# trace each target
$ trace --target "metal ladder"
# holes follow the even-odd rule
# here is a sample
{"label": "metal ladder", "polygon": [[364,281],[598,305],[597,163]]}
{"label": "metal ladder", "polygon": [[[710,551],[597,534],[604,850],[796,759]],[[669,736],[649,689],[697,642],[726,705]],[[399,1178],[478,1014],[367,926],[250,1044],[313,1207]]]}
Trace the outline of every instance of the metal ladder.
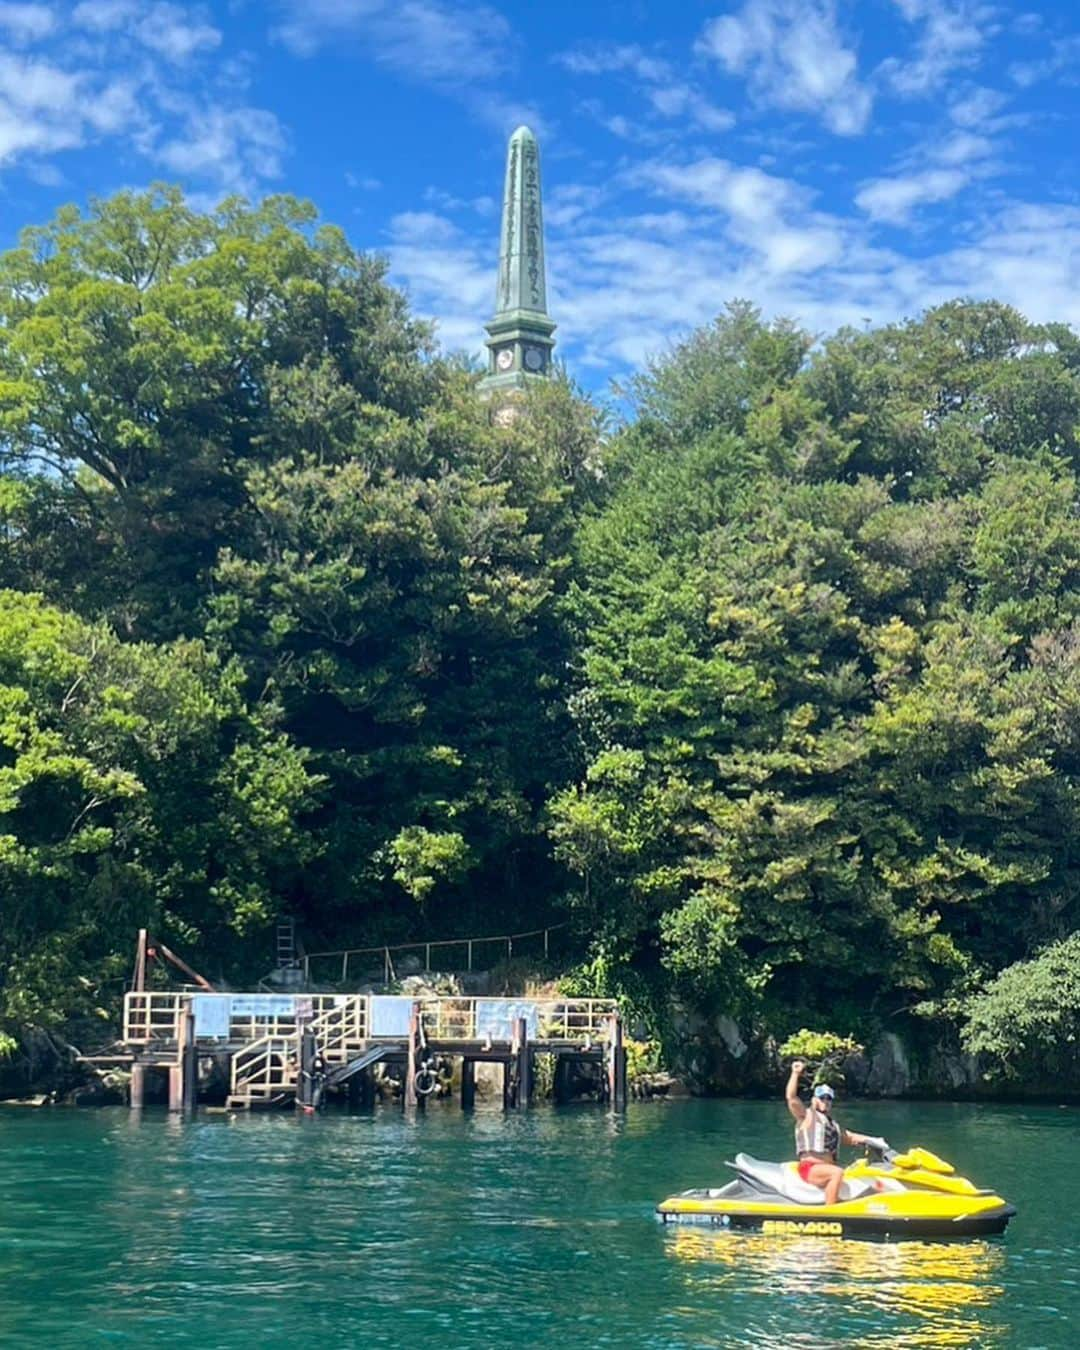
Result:
{"label": "metal ladder", "polygon": [[276,969],[281,970],[298,968],[299,964],[297,953],[296,930],[295,919],[291,917],[279,919],[276,932]]}

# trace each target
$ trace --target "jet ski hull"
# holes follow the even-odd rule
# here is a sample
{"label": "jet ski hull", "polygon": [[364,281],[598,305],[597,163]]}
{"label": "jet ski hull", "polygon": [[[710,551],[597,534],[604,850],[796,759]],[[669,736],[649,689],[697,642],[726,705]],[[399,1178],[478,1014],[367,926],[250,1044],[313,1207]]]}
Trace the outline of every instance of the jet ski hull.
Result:
{"label": "jet ski hull", "polygon": [[741,1153],[732,1165],[737,1178],[721,1189],[689,1190],[662,1201],[656,1212],[663,1222],[686,1222],[786,1236],[790,1235],[934,1238],[964,1238],[1002,1234],[1017,1211],[1001,1197],[954,1174],[952,1167],[922,1150],[906,1156],[889,1152],[888,1157],[854,1164],[845,1173],[838,1203],[826,1205],[823,1191],[802,1181],[794,1164],[766,1163]]}
{"label": "jet ski hull", "polygon": [[757,1231],[774,1236],[881,1237],[910,1238],[967,1238],[1002,1234],[1016,1211],[1015,1207],[1000,1200],[974,1212],[964,1211],[949,1214],[884,1212],[872,1213],[864,1207],[856,1211],[845,1205],[815,1207],[808,1212],[806,1207],[774,1205],[738,1206],[705,1198],[704,1192],[688,1192],[666,1199],[657,1209],[658,1217],[665,1223],[692,1223],[743,1231]]}

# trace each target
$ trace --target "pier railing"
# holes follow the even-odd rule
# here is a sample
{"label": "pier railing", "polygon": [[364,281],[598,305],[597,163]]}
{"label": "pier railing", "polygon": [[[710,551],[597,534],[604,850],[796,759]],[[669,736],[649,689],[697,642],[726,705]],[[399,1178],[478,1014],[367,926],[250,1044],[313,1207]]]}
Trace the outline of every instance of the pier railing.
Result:
{"label": "pier railing", "polygon": [[422,1023],[425,1035],[433,1041],[469,1042],[503,1042],[513,1039],[513,1024],[520,1016],[526,1020],[532,1040],[563,1043],[597,1042],[601,1039],[617,1006],[613,1000],[580,998],[556,1000],[520,998],[510,999],[440,997],[420,1000]]}
{"label": "pier railing", "polygon": [[[130,992],[124,997],[124,1042],[149,1046],[174,1043],[178,1040],[181,1011],[192,1007],[196,1014],[196,1039],[203,1041],[220,1041],[232,1044],[251,1042],[266,1037],[294,1037],[301,1022],[316,1018],[340,1005],[341,997],[331,994],[283,995],[209,994],[178,991],[174,992]],[[212,1001],[220,1001],[219,1017],[214,1018]],[[205,1029],[209,1023],[217,1034],[209,1034]],[[205,1009],[209,1015],[204,1022],[200,1014]]]}
{"label": "pier railing", "polygon": [[[180,991],[129,993],[125,996],[123,1041],[149,1049],[167,1049],[179,1043],[181,1013],[193,1010],[196,1043],[244,1048],[249,1056],[261,1042],[295,1041],[305,1026],[314,1032],[327,1062],[334,1062],[357,1047],[370,1042],[401,1040],[404,1031],[400,1012],[395,1017],[392,1004],[407,1008],[414,1000],[370,995],[276,995],[208,994]],[[513,1026],[520,1017],[527,1021],[530,1040],[570,1044],[600,1040],[617,1006],[613,1000],[585,998],[547,999],[434,996],[418,999],[423,1033],[430,1041],[506,1043],[513,1039]]]}

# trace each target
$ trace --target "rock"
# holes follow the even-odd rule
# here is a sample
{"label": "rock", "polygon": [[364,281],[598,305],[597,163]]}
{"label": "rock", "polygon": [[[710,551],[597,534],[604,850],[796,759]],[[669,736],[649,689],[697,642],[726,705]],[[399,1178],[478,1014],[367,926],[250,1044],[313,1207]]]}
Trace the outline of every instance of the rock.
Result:
{"label": "rock", "polygon": [[428,973],[410,975],[400,981],[400,991],[403,995],[416,998],[439,996],[459,996],[461,992],[460,983],[454,975],[438,972],[426,972]]}
{"label": "rock", "polygon": [[716,1022],[716,1029],[724,1046],[733,1059],[737,1060],[742,1058],[747,1052],[748,1047],[741,1035],[739,1028],[732,1018],[726,1015],[721,1015]]}
{"label": "rock", "polygon": [[666,1097],[672,1095],[678,1095],[678,1090],[681,1086],[675,1077],[664,1072],[642,1075],[631,1083],[631,1095],[639,1099],[650,1099],[656,1097]]}
{"label": "rock", "polygon": [[889,1097],[902,1095],[911,1087],[911,1071],[907,1054],[899,1036],[894,1033],[884,1033],[871,1052],[868,1072],[863,1090],[869,1094]]}
{"label": "rock", "polygon": [[866,1092],[871,1069],[871,1061],[864,1052],[845,1056],[840,1066],[845,1086],[848,1091],[857,1094],[862,1094]]}

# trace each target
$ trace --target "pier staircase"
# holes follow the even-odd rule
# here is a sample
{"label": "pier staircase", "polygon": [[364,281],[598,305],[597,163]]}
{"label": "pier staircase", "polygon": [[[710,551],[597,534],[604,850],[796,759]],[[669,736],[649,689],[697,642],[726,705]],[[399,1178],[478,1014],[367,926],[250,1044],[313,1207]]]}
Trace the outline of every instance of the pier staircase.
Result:
{"label": "pier staircase", "polygon": [[[228,1104],[234,1107],[250,1107],[270,1104],[296,1094],[300,1071],[300,1041],[303,1030],[311,1031],[318,1052],[335,1082],[343,1081],[367,1065],[355,1063],[369,1052],[367,1018],[369,1000],[363,995],[341,997],[311,1019],[297,1020],[290,1026],[278,1025],[273,1032],[250,1042],[233,1056],[231,1072],[231,1085]],[[386,1047],[380,1045],[374,1059],[381,1058]]]}

